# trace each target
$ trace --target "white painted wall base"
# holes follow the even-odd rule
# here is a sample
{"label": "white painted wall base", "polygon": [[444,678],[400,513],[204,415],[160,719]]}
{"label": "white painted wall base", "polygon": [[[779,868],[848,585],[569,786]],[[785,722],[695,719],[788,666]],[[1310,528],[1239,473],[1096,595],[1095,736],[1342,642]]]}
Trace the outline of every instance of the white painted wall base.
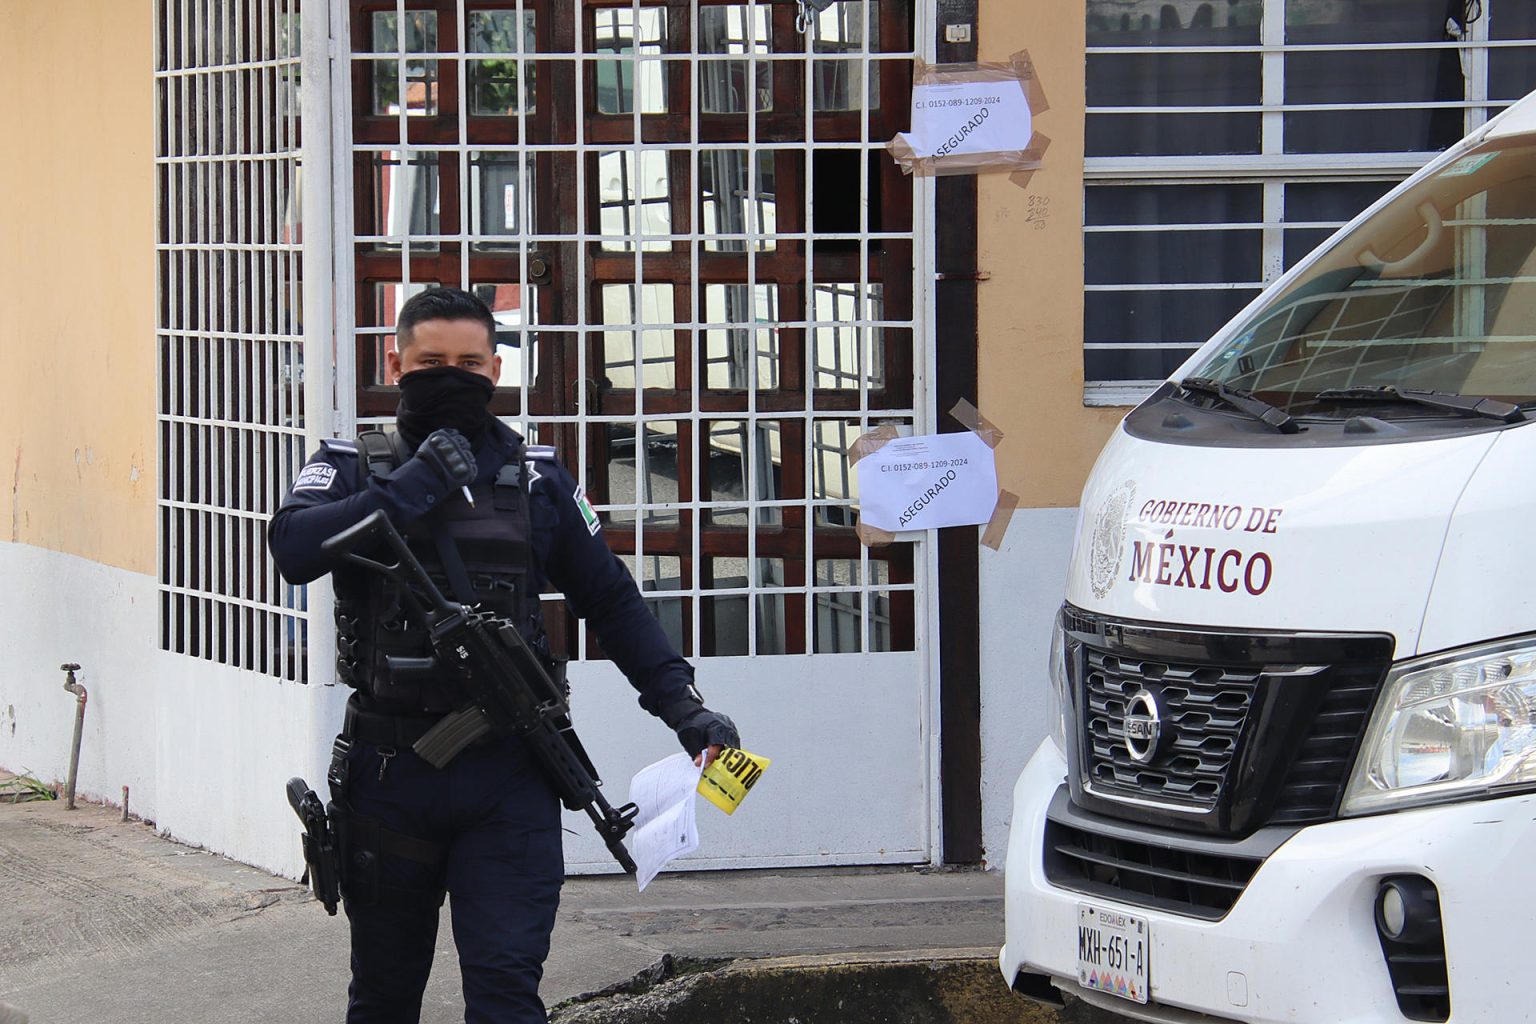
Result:
{"label": "white painted wall base", "polygon": [[[341,687],[290,684],[158,650],[155,579],[34,547],[0,542],[0,621],[5,623],[8,662],[0,677],[0,767],[61,781],[66,777],[75,701],[62,687],[61,662],[78,662],[89,696],[78,781],[81,796],[118,804],[124,784],[131,788],[130,808],[176,838],[294,878],[300,872],[296,822],[282,794],[287,777],[301,773],[322,792],[325,766],[347,692]],[[919,689],[889,685],[912,674],[911,656],[896,655],[879,668],[840,657],[808,658],[802,700],[761,700],[776,669],[769,659],[707,659],[700,669],[700,684],[718,706],[741,717],[748,747],[777,761],[738,819],[716,821],[714,808],[700,806],[706,843],[690,867],[923,861],[925,855],[925,722]],[[1045,666],[1051,620],[1061,600],[1077,510],[1018,510],[1000,552],[981,551],[983,841],[989,866],[1004,863],[1013,783],[1045,731]],[[577,713],[609,781],[610,800],[622,803],[631,771],[673,749],[667,731],[634,706],[632,693],[605,664],[577,669]],[[830,774],[842,765],[883,761],[886,784],[855,799],[828,786],[819,806],[781,806],[797,773]],[[572,870],[606,870],[606,855],[583,819],[571,818],[580,836],[567,838]]]}
{"label": "white painted wall base", "polygon": [[[76,699],[62,689],[61,662],[78,662],[89,694],[78,785],[82,797],[118,804],[124,784],[131,788],[130,809],[176,838],[291,877],[300,874],[298,824],[284,798],[285,779],[300,773],[324,796],[324,771],[348,689],[287,683],[158,650],[155,579],[25,545],[0,544],[0,620],[6,624],[10,662],[0,677],[0,767],[61,781],[66,777]],[[930,858],[930,773],[926,703],[919,653],[798,658],[790,679],[781,659],[703,659],[698,681],[713,705],[738,718],[748,748],[775,760],[741,812],[729,819],[701,801],[702,848],[678,868],[701,868],[923,862]],[[606,780],[610,802],[623,804],[632,772],[678,749],[673,734],[635,705],[635,693],[609,663],[574,665],[575,719]],[[567,861],[575,873],[616,869],[583,815],[568,814]]]}
{"label": "white painted wall base", "polygon": [[65,677],[59,664],[76,661],[88,698],[77,785],[81,797],[120,805],[123,785],[130,786],[130,809],[173,837],[291,877],[301,873],[296,820],[286,802],[283,786],[288,776],[303,774],[323,792],[324,768],[346,694],[341,688],[287,683],[158,650],[155,578],[28,546],[0,542],[0,621],[5,623],[8,663],[0,678],[0,767],[62,782],[67,775],[76,699],[62,688]]}
{"label": "white painted wall base", "polygon": [[1027,760],[1049,730],[1045,718],[1047,688],[1046,669],[1052,623],[1062,601],[1078,509],[1020,509],[1015,512],[1000,552],[981,549],[980,574],[981,656],[982,803],[984,856],[988,867],[1001,868],[1005,861],[1014,785]]}

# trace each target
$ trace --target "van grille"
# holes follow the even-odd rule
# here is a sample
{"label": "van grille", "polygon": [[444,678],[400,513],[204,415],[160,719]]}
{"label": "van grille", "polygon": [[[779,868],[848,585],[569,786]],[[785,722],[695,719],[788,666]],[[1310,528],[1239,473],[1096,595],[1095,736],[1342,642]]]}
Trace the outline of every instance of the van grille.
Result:
{"label": "van grille", "polygon": [[1341,671],[1314,718],[1306,737],[1292,762],[1269,822],[1273,824],[1299,824],[1330,819],[1335,815],[1342,799],[1357,748],[1362,738],[1378,688],[1375,680]]}
{"label": "van grille", "polygon": [[1262,862],[1262,858],[1199,852],[1088,831],[1048,818],[1045,829],[1045,874],[1053,884],[1070,890],[1113,899],[1122,902],[1210,920],[1220,919],[1229,912]]}
{"label": "van grille", "polygon": [[[1182,630],[1098,616],[1066,605],[1061,616],[1067,635],[1067,673],[1077,725],[1070,751],[1074,803],[1108,817],[1222,836],[1246,835],[1266,825],[1306,824],[1336,817],[1354,759],[1390,661],[1394,640],[1386,634],[1269,633],[1216,630]],[[1142,759],[1135,758],[1126,737],[1127,711],[1140,693],[1146,693],[1158,712],[1158,737],[1149,757],[1140,738],[1135,741]]]}
{"label": "van grille", "polygon": [[[1090,746],[1089,774],[1096,788],[1209,807],[1214,805],[1225,784],[1258,680],[1257,674],[1233,672],[1217,667],[1172,664],[1118,657],[1107,652],[1088,649],[1085,684],[1086,732]],[[1170,748],[1148,765],[1138,764],[1129,754],[1123,725],[1129,699],[1147,687],[1157,689],[1164,728],[1171,728],[1176,738]]]}

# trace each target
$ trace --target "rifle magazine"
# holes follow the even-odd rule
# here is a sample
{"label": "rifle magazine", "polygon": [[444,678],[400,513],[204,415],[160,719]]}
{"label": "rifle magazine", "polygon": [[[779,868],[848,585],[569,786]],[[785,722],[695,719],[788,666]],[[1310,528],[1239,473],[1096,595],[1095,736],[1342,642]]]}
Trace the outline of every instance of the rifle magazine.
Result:
{"label": "rifle magazine", "polygon": [[411,748],[432,766],[441,769],[449,763],[464,749],[491,731],[491,723],[479,707],[471,707],[446,716],[418,739]]}

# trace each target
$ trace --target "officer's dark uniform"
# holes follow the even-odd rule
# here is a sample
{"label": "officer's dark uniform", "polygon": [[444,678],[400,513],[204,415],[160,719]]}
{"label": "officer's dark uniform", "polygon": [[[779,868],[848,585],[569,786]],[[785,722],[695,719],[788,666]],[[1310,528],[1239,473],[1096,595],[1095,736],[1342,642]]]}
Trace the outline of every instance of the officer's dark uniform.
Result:
{"label": "officer's dark uniform", "polygon": [[526,447],[514,431],[494,419],[475,448],[474,507],[399,443],[364,434],[363,443],[329,440],[306,465],[269,527],[269,545],[285,578],[298,584],[335,572],[339,676],[355,688],[332,777],[333,795],[345,814],[345,909],[351,922],[353,980],[347,1021],[416,1021],[431,964],[443,891],[453,893],[451,916],[462,968],[467,1021],[544,1021],[537,991],[563,879],[559,802],[520,738],[495,739],[470,748],[438,771],[410,751],[411,743],[457,701],[456,680],[430,662],[426,635],[381,576],[331,564],[320,554],[320,543],[377,509],[385,510],[445,592],[514,620],[536,649],[545,644],[537,608],[539,592],[556,588],[595,631],[604,650],[637,688],[642,708],[664,716],[692,696],[692,667],[674,651],[622,563],[609,550],[576,482],[547,448]]}

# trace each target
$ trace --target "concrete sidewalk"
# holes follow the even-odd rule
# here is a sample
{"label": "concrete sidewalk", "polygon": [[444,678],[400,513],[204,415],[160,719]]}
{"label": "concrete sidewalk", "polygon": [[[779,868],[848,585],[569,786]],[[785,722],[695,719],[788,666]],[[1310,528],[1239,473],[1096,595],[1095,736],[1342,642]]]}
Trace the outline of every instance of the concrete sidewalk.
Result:
{"label": "concrete sidewalk", "polygon": [[[162,838],[143,822],[119,822],[116,809],[85,805],[71,812],[55,801],[0,805],[0,1000],[29,1013],[32,1024],[155,1024],[167,1021],[321,1022],[339,1020],[345,1003],[347,930],[343,917],[330,917],[293,882]],[[999,873],[903,869],[801,870],[665,874],[640,895],[628,877],[573,878],[566,885],[542,994],[549,1005],[622,982],[664,957],[732,958],[901,951],[907,960],[994,956],[1002,937],[1002,882]],[[463,1020],[452,933],[445,918],[422,1018],[424,1024]]]}

